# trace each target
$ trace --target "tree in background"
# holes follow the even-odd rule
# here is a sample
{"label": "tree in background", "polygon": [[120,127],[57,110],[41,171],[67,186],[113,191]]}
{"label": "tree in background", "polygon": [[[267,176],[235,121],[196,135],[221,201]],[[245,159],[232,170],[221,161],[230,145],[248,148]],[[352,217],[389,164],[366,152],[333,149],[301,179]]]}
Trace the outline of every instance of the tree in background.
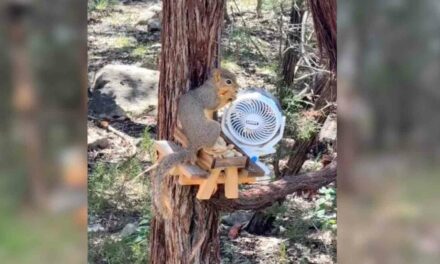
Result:
{"label": "tree in background", "polygon": [[[313,0],[308,0],[308,4],[313,18],[315,30],[321,55],[322,64],[326,65],[326,69],[331,72],[324,72],[316,76],[313,86],[313,95],[315,99],[313,110],[318,114],[315,121],[322,126],[330,112],[334,111],[333,107],[328,107],[328,104],[336,102],[336,93],[337,55],[336,8],[336,0],[325,1]],[[309,138],[301,140],[297,140],[291,149],[291,154],[288,160],[286,169],[283,171],[283,175],[295,174],[299,172],[304,162],[307,158],[307,154],[314,143],[318,134],[317,130]]]}

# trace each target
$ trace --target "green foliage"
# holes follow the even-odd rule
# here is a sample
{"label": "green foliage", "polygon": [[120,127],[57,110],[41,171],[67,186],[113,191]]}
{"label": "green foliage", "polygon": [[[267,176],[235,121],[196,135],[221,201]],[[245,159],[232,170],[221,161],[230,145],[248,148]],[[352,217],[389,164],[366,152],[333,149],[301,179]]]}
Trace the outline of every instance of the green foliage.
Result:
{"label": "green foliage", "polygon": [[316,206],[312,218],[316,222],[317,222],[320,228],[327,230],[336,230],[337,226],[336,219],[336,192],[335,188],[331,187],[324,187],[319,190],[320,198],[316,202]]}
{"label": "green foliage", "polygon": [[280,254],[279,261],[278,263],[283,264],[287,264],[289,260],[288,261],[287,247],[286,243],[284,241],[280,243],[279,254]]}
{"label": "green foliage", "polygon": [[296,220],[291,222],[287,223],[285,236],[290,240],[295,241],[302,241],[306,239],[307,235],[310,231],[310,227],[313,225],[309,218],[307,217],[307,213],[300,210],[295,210],[288,213],[292,216],[291,217]]}
{"label": "green foliage", "polygon": [[286,117],[286,134],[292,136],[297,139],[302,140],[306,140],[310,138],[313,134],[319,130],[320,126],[312,116],[308,116],[304,115],[304,113],[308,107],[313,106],[310,102],[303,99],[304,95],[297,92],[292,88],[279,85],[277,93],[280,99],[283,110]]}
{"label": "green foliage", "polygon": [[89,245],[89,248],[94,247],[92,251],[90,249],[88,258],[90,263],[101,263],[104,259],[104,263],[115,264],[120,264],[131,263],[135,264],[148,263],[148,258],[149,254],[148,249],[148,243],[147,239],[149,231],[148,227],[140,226],[137,231],[133,234],[127,237],[123,238],[118,238],[114,239],[110,237],[104,239],[104,240],[98,249],[92,245]]}
{"label": "green foliage", "polygon": [[154,146],[154,138],[152,138],[150,132],[149,133],[150,128],[148,127],[146,128],[145,128],[142,135],[142,139],[140,145],[140,149],[145,152],[147,152],[152,162],[155,162],[156,158],[156,152]]}
{"label": "green foliage", "polygon": [[278,215],[285,214],[287,211],[287,207],[283,204],[276,203],[266,209],[266,213],[269,215],[276,217]]}
{"label": "green foliage", "polygon": [[123,191],[125,183],[136,176],[142,171],[142,167],[138,159],[132,158],[120,164],[108,164],[100,162],[96,165],[89,178],[88,187],[88,196],[89,210],[92,212],[97,213],[110,208],[120,200],[124,201],[123,197],[124,193]]}
{"label": "green foliage", "polygon": [[138,46],[132,50],[131,55],[134,57],[138,58],[142,58],[146,56],[148,54],[149,48],[147,45],[140,45]]}
{"label": "green foliage", "polygon": [[[260,65],[268,63],[258,52],[252,42],[257,42],[258,39],[252,29],[247,28],[243,26],[238,26],[233,28],[229,35],[228,45],[225,47],[223,60],[232,61],[239,65],[248,62],[256,65]],[[260,45],[260,50],[264,52],[264,48],[263,45]]]}
{"label": "green foliage", "polygon": [[279,69],[278,62],[274,60],[275,61],[270,62],[267,64],[263,65],[260,67],[258,67],[260,72],[263,74],[265,74],[273,76],[277,76],[278,72],[278,67]]}
{"label": "green foliage", "polygon": [[240,66],[234,61],[232,59],[228,58],[225,57],[222,61],[221,63],[221,67],[227,69],[231,71],[236,71],[240,70]]}
{"label": "green foliage", "polygon": [[295,120],[297,120],[296,124],[297,128],[296,133],[296,138],[302,140],[306,140],[308,139],[318,131],[320,127],[319,123],[313,118],[311,117],[301,116],[301,115]]}
{"label": "green foliage", "polygon": [[[96,165],[89,178],[89,209],[91,213],[95,215],[100,214],[105,216],[109,209],[118,217],[123,217],[131,212],[136,216],[141,215],[138,226],[135,232],[129,236],[123,237],[115,235],[95,233],[91,233],[89,239],[89,263],[110,263],[114,264],[137,263],[148,263],[149,251],[148,253],[149,224],[152,217],[151,210],[151,199],[149,195],[149,181],[130,181],[142,171],[142,163],[136,158],[131,158],[121,163],[115,164],[110,164],[101,162]],[[133,198],[126,195],[125,189],[130,185],[130,191],[134,187],[137,193],[143,193],[137,197],[132,205],[128,202]],[[116,209],[123,209],[123,215],[118,215]]]}
{"label": "green foliage", "polygon": [[89,0],[88,3],[88,9],[91,11],[95,11],[93,10],[100,11],[106,10],[108,9],[115,5],[117,2],[117,0]]}
{"label": "green foliage", "polygon": [[114,48],[120,49],[122,50],[126,50],[134,47],[137,43],[136,39],[132,38],[133,37],[120,36],[116,38],[113,43]]}
{"label": "green foliage", "polygon": [[97,163],[93,171],[89,177],[88,188],[88,204],[90,212],[98,212],[104,209],[109,206],[106,197],[106,190],[113,188],[114,182],[113,180],[117,173],[117,166],[113,164],[109,165],[101,162]]}

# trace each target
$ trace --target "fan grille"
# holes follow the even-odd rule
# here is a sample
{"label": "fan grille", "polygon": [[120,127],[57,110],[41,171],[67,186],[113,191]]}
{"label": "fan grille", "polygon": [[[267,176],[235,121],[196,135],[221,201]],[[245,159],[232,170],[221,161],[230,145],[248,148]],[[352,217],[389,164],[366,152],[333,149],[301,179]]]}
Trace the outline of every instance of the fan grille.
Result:
{"label": "fan grille", "polygon": [[277,120],[277,113],[275,113],[273,107],[261,100],[250,98],[240,100],[232,105],[228,112],[228,121],[232,132],[241,142],[248,144],[256,145],[265,143],[273,138],[279,127],[279,120]]}

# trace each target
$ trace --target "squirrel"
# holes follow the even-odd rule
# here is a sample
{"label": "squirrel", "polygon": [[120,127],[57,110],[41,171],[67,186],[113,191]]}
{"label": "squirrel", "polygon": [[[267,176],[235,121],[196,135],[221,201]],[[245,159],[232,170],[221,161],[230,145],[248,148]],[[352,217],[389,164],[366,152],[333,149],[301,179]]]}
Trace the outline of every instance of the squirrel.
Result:
{"label": "squirrel", "polygon": [[195,89],[191,90],[179,97],[177,111],[177,117],[181,124],[183,133],[185,134],[188,140],[188,147],[164,157],[157,164],[155,179],[155,187],[153,191],[154,203],[159,214],[166,219],[170,217],[172,211],[169,200],[165,193],[163,181],[165,174],[169,172],[175,166],[186,162],[190,162],[194,164],[197,158],[197,154],[200,149],[211,149],[215,144],[221,133],[221,127],[218,122],[209,117],[209,113],[216,111],[235,99],[239,88],[235,75],[229,71],[224,69],[214,69],[208,79],[200,86]]}

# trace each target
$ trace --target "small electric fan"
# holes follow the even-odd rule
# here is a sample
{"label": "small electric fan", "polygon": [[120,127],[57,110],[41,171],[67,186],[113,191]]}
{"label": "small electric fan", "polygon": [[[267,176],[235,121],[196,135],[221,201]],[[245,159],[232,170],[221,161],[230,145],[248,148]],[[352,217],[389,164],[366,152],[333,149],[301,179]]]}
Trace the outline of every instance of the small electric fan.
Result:
{"label": "small electric fan", "polygon": [[274,147],[282,138],[284,130],[286,117],[282,115],[282,110],[279,103],[276,98],[266,91],[262,89],[248,89],[238,93],[237,98],[224,112],[222,119],[222,130],[226,137],[245,152],[246,155],[250,157],[251,161],[257,164],[264,169],[266,176],[270,172],[269,168],[258,159],[261,156],[274,153],[276,150]]}

